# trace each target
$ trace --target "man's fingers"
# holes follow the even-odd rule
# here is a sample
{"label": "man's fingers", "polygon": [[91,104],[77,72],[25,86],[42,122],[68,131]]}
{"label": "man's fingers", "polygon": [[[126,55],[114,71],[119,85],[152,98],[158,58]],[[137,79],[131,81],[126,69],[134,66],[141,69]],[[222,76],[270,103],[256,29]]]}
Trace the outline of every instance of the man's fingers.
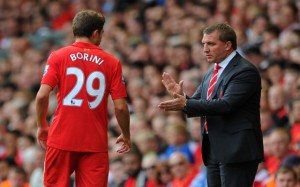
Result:
{"label": "man's fingers", "polygon": [[158,105],[161,106],[167,106],[172,105],[173,101],[174,100],[170,100],[162,102]]}
{"label": "man's fingers", "polygon": [[171,82],[174,82],[173,78],[167,73],[165,71],[162,76],[164,81],[165,81],[166,85],[167,84]]}
{"label": "man's fingers", "polygon": [[[185,97],[177,93],[174,93],[174,98],[177,99],[182,99],[180,98]],[[179,101],[178,100],[178,102],[179,102]]]}
{"label": "man's fingers", "polygon": [[174,92],[173,97],[176,99],[180,97],[180,95],[176,93],[175,93]]}
{"label": "man's fingers", "polygon": [[165,81],[163,80],[162,79],[162,83],[167,89],[167,85]]}
{"label": "man's fingers", "polygon": [[179,83],[179,84],[182,89],[184,81],[185,80],[181,80]]}
{"label": "man's fingers", "polygon": [[[172,100],[161,102],[158,107],[161,109],[168,111],[176,111],[181,109],[180,102],[181,101],[177,98]],[[180,95],[176,94],[178,97],[182,97]]]}
{"label": "man's fingers", "polygon": [[120,153],[124,153],[130,151],[130,147],[128,145],[124,144],[121,146],[122,147],[118,149],[117,152]]}
{"label": "man's fingers", "polygon": [[119,138],[118,138],[115,143],[117,144],[121,142],[122,140]]}

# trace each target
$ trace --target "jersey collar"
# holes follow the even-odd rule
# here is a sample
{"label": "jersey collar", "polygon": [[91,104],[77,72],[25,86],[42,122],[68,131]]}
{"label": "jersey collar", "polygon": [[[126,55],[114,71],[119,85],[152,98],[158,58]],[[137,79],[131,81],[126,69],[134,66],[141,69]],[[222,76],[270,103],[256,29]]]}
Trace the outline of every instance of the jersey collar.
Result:
{"label": "jersey collar", "polygon": [[100,47],[90,43],[84,42],[75,42],[71,45],[74,46],[82,48],[89,48],[102,49]]}

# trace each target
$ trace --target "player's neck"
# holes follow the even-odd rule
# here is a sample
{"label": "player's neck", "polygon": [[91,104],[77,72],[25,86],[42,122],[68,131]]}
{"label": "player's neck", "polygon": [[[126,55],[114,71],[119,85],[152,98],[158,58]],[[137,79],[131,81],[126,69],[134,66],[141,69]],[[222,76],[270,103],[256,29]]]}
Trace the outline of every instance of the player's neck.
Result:
{"label": "player's neck", "polygon": [[94,42],[89,39],[90,38],[84,37],[77,37],[76,39],[75,37],[75,42],[82,42],[91,44],[95,45],[95,43],[92,43]]}

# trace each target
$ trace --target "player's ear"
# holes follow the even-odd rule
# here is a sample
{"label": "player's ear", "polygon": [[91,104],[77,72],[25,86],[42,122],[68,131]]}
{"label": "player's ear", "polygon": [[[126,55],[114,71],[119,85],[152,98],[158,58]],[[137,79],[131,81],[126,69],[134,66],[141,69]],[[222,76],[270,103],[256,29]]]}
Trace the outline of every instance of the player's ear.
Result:
{"label": "player's ear", "polygon": [[97,37],[95,36],[101,35],[101,37],[104,31],[102,30],[97,29],[92,32],[92,37]]}
{"label": "player's ear", "polygon": [[99,34],[99,30],[97,29],[92,32],[92,37],[94,37],[98,35]]}

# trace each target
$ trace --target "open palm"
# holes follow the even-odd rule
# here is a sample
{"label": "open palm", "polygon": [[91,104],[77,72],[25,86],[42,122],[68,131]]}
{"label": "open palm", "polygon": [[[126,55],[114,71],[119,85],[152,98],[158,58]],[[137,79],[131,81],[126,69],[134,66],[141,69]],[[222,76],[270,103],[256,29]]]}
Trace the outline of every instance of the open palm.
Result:
{"label": "open palm", "polygon": [[164,72],[162,76],[162,82],[170,95],[174,96],[176,94],[183,95],[183,83],[182,79],[179,83],[176,83],[175,81],[168,73]]}

